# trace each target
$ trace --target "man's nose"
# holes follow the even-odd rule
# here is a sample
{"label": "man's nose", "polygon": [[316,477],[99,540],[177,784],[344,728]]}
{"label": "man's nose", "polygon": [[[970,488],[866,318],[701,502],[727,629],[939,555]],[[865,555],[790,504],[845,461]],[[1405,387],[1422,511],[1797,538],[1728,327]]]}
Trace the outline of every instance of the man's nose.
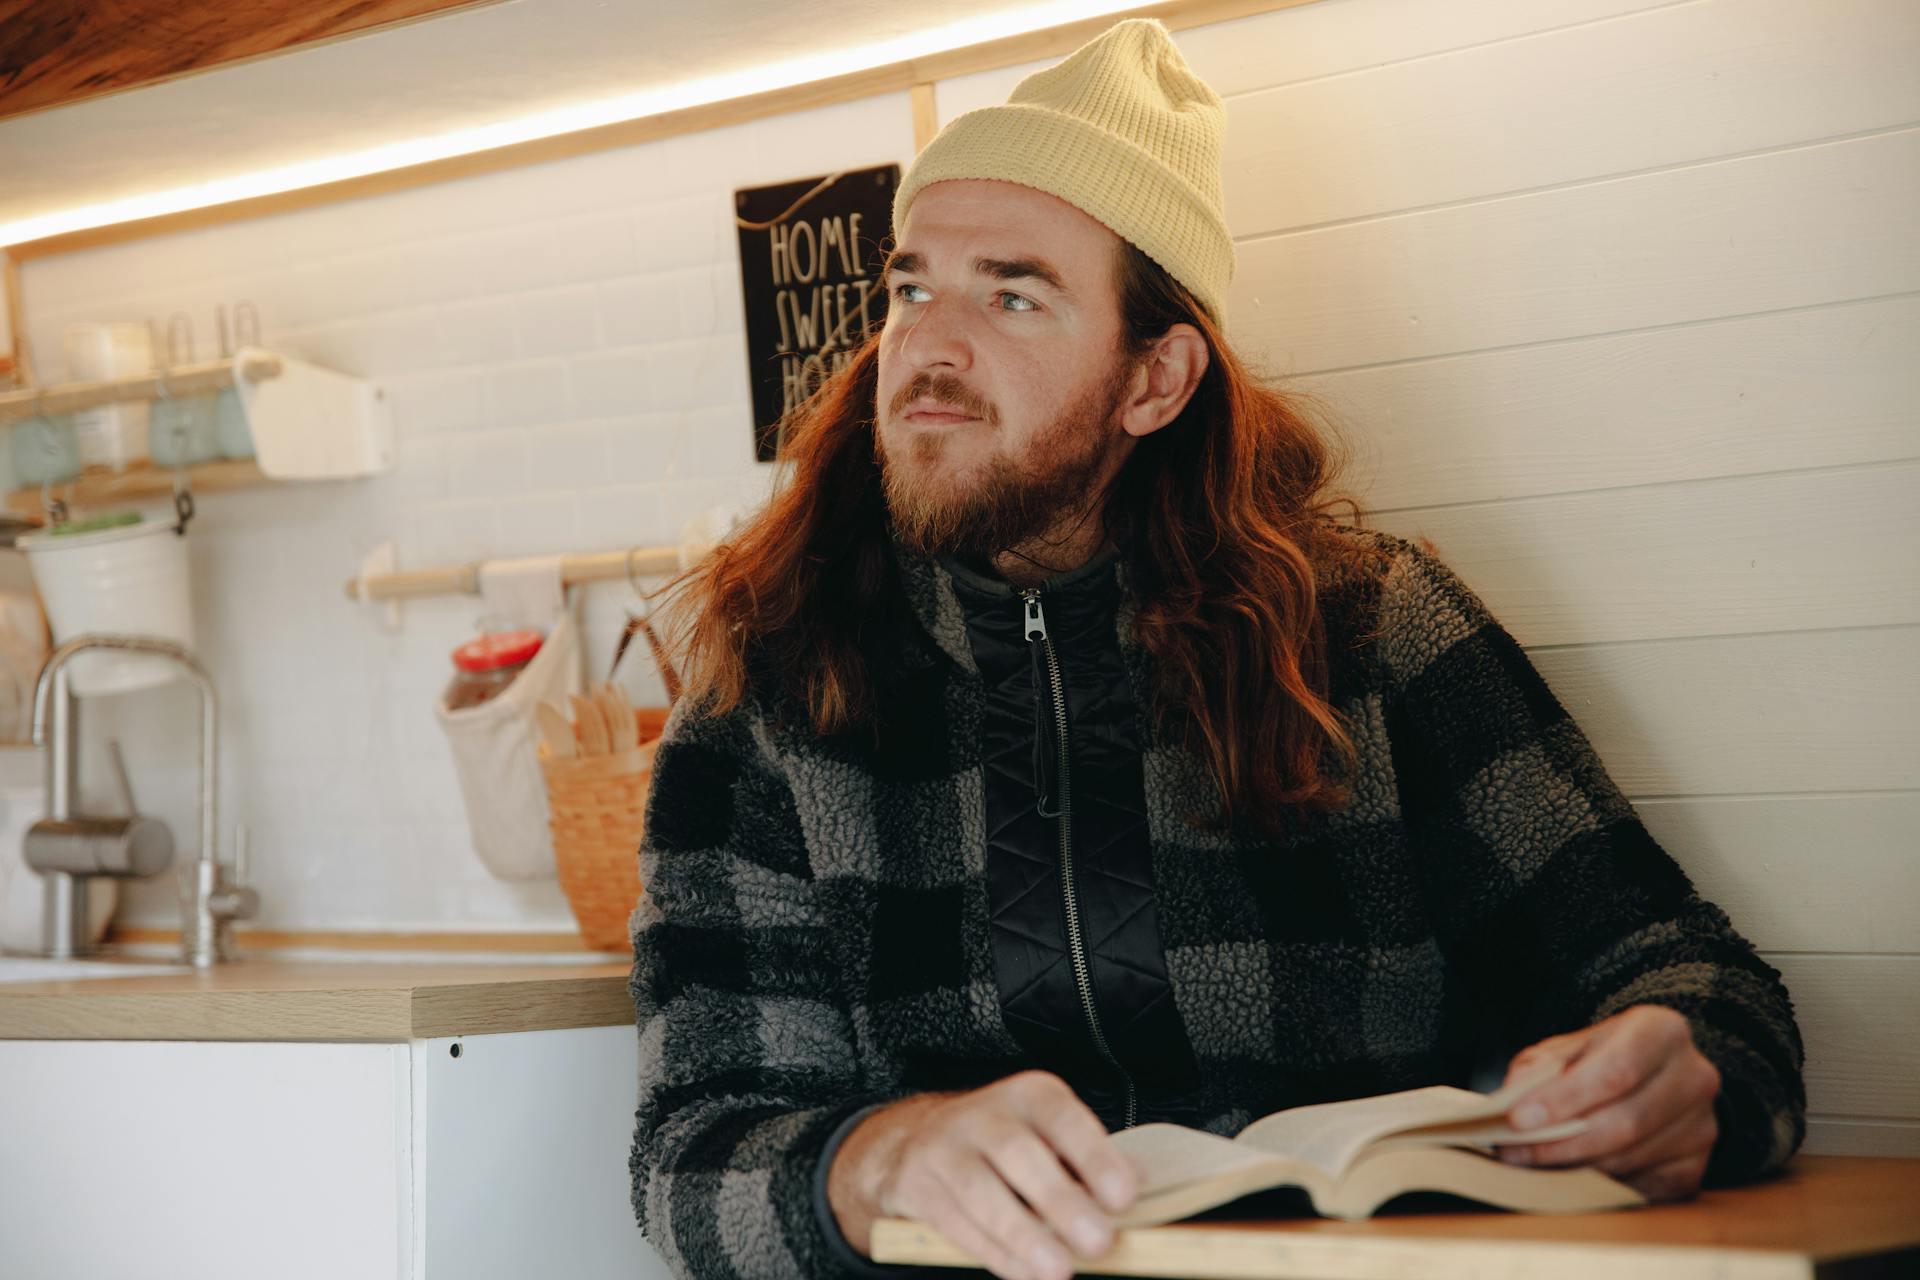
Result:
{"label": "man's nose", "polygon": [[901,354],[913,368],[946,367],[956,369],[970,368],[971,348],[960,306],[945,299],[937,298],[918,307],[907,321],[907,328],[901,339]]}

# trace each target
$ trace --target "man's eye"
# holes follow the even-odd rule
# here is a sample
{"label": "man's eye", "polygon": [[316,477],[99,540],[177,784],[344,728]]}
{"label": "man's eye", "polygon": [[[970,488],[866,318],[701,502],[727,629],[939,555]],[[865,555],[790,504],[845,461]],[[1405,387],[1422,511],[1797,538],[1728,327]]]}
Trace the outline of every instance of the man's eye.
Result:
{"label": "man's eye", "polygon": [[[897,298],[903,298],[907,290],[922,289],[920,285],[910,282],[902,282],[893,286],[892,295]],[[915,299],[904,299],[910,301]]]}
{"label": "man's eye", "polygon": [[998,296],[1003,299],[1011,299],[1019,305],[1010,306],[1005,309],[1018,312],[1022,311],[1037,310],[1039,306],[1031,300],[1022,295],[1008,291],[1002,291]]}

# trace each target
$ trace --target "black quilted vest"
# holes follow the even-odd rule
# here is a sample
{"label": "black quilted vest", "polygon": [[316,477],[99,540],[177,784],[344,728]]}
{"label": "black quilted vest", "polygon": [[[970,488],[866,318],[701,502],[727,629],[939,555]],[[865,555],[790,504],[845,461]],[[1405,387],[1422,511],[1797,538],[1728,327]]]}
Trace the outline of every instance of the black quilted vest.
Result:
{"label": "black quilted vest", "polygon": [[1144,723],[1130,693],[1116,622],[1121,595],[1117,551],[1109,550],[1082,567],[1055,576],[1029,592],[954,558],[942,558],[964,612],[967,639],[987,695],[981,742],[994,965],[1004,1024],[1038,1063],[1066,1079],[1111,1130],[1153,1120],[1198,1121],[1188,1105],[1198,1072],[1172,995],[1156,915],[1143,782]]}

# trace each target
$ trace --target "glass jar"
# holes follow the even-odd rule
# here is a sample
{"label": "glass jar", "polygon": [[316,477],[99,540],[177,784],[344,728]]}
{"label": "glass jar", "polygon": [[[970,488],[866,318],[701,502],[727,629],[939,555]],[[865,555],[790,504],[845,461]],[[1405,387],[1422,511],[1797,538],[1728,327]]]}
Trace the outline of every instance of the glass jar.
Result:
{"label": "glass jar", "polygon": [[185,466],[219,457],[216,433],[215,394],[211,391],[182,394],[159,398],[152,402],[149,421],[149,456],[157,467]]}
{"label": "glass jar", "polygon": [[215,405],[216,439],[218,453],[225,458],[250,458],[255,456],[255,447],[238,389],[234,387],[225,387],[218,392]]}
{"label": "glass jar", "polygon": [[486,702],[505,690],[538,651],[544,638],[540,631],[527,629],[484,634],[458,646],[451,652],[455,673],[442,694],[445,708],[452,711]]}
{"label": "glass jar", "polygon": [[44,414],[14,424],[11,432],[10,453],[16,484],[60,483],[78,477],[82,468],[79,445],[72,416],[68,414]]}

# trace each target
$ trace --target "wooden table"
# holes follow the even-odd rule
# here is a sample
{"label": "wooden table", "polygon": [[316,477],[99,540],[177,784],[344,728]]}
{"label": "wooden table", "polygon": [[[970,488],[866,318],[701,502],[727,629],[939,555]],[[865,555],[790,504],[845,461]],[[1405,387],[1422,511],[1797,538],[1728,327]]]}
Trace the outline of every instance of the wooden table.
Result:
{"label": "wooden table", "polygon": [[[1195,1221],[1121,1231],[1109,1255],[1082,1268],[1085,1274],[1210,1278],[1289,1278],[1293,1280],[1527,1280],[1602,1280],[1797,1280],[1812,1277],[1920,1277],[1920,1159],[1800,1155],[1778,1177],[1743,1187],[1708,1191],[1688,1202],[1592,1214],[1555,1216],[1473,1211],[1393,1214],[1358,1223],[1308,1217],[1279,1220]],[[980,1264],[928,1226],[897,1219],[880,1219],[874,1225],[873,1256],[879,1262],[975,1267]]]}

